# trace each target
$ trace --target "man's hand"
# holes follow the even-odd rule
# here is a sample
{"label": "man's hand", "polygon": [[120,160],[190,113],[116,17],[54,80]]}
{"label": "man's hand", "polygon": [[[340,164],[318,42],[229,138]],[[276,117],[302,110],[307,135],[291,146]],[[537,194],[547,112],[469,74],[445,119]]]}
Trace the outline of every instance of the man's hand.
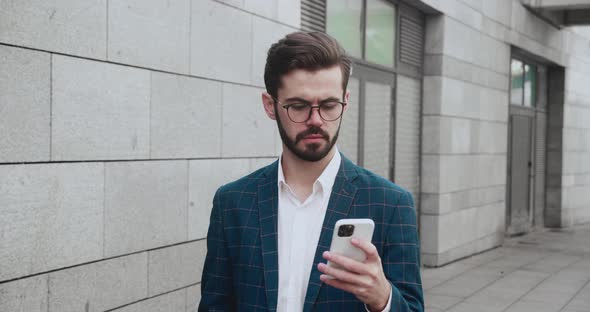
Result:
{"label": "man's hand", "polygon": [[[380,258],[376,248],[372,243],[353,238],[351,242],[353,246],[357,247],[365,252],[367,258],[364,262],[360,262],[341,255],[332,254],[327,251],[323,252],[323,257],[328,260],[342,266],[345,270],[329,267],[324,263],[318,263],[318,270],[323,273],[320,277],[321,281],[331,286],[353,294],[360,300],[368,306],[369,310],[374,311],[382,311],[387,305],[391,291],[391,285],[385,276]],[[334,277],[331,280],[327,275]]]}

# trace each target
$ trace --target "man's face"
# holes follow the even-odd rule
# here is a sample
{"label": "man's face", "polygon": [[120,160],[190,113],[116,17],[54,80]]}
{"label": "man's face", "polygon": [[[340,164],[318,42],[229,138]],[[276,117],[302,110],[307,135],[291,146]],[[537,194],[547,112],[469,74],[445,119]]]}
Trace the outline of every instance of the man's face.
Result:
{"label": "man's face", "polygon": [[[324,158],[332,149],[337,140],[342,118],[331,121],[327,121],[321,118],[317,108],[312,109],[311,117],[306,121],[299,123],[292,121],[283,105],[295,103],[307,103],[316,106],[329,100],[342,101],[342,73],[339,65],[315,71],[295,70],[282,77],[282,87],[278,90],[277,99],[280,103],[275,104],[269,94],[262,95],[268,117],[276,120],[282,141],[289,151],[299,158],[306,161],[318,161]],[[347,102],[349,96],[347,92],[343,101]]]}

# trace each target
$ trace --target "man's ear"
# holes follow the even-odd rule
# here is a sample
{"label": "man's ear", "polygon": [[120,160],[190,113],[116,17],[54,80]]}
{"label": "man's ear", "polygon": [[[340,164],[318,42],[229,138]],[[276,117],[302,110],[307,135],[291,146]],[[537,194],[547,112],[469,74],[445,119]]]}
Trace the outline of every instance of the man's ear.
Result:
{"label": "man's ear", "polygon": [[273,120],[276,120],[274,104],[274,100],[270,94],[266,92],[262,92],[262,100],[264,108],[265,111],[268,117]]}
{"label": "man's ear", "polygon": [[347,104],[346,106],[345,104],[344,111],[346,111],[347,110],[349,105],[350,92],[351,91],[347,90],[344,96],[344,102],[348,103]]}

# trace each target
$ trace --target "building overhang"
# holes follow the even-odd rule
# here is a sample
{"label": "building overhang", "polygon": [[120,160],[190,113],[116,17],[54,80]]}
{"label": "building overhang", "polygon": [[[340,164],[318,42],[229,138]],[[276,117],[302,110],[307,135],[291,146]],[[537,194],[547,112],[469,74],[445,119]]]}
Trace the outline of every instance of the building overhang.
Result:
{"label": "building overhang", "polygon": [[582,25],[590,25],[590,0],[521,0],[523,5],[540,17],[559,27]]}

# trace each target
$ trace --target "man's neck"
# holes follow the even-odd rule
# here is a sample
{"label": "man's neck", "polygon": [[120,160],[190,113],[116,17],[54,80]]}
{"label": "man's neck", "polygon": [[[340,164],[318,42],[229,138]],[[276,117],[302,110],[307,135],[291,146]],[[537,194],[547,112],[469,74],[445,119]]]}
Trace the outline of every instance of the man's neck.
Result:
{"label": "man's neck", "polygon": [[334,146],[327,155],[321,160],[314,162],[306,161],[299,158],[295,155],[287,148],[283,145],[282,161],[281,165],[286,182],[290,185],[307,189],[311,189],[314,183],[331,161],[336,151]]}

